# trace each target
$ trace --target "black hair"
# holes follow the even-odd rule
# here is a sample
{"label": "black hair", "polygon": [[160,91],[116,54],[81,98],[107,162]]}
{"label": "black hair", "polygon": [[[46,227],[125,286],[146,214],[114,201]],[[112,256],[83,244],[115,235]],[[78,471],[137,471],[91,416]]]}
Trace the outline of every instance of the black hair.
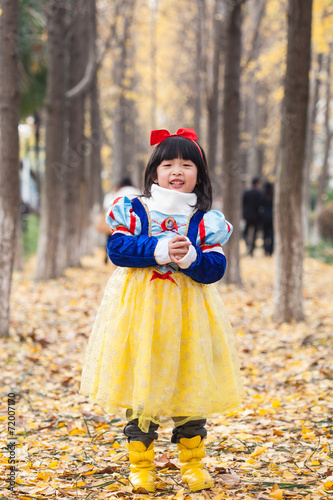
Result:
{"label": "black hair", "polygon": [[260,178],[258,177],[256,177],[252,179],[252,186],[254,187],[259,184],[260,184]]}
{"label": "black hair", "polygon": [[197,166],[197,183],[193,191],[197,196],[197,202],[195,207],[204,211],[210,210],[212,203],[212,189],[208,171],[207,163],[204,151],[198,143],[183,137],[170,137],[161,142],[154,150],[147,164],[144,179],[143,195],[148,198],[151,196],[151,187],[154,181],[156,174],[157,168],[163,161],[178,158],[191,161]]}
{"label": "black hair", "polygon": [[126,177],[122,179],[121,180],[119,184],[119,187],[132,186],[133,186],[131,179],[128,177]]}

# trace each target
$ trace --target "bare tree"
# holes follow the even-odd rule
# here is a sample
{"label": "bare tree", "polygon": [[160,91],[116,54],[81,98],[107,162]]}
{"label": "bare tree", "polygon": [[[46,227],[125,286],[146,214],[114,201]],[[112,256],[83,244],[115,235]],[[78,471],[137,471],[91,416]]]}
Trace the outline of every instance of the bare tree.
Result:
{"label": "bare tree", "polygon": [[202,106],[203,84],[203,76],[205,71],[204,52],[204,29],[206,12],[205,0],[198,0],[196,1],[198,12],[196,19],[196,67],[194,79],[195,92],[194,105],[194,127],[197,133],[198,137],[201,137],[201,128]]}
{"label": "bare tree", "polygon": [[136,114],[135,103],[133,98],[129,95],[133,93],[134,83],[133,71],[135,50],[133,43],[133,20],[135,5],[135,0],[127,0],[124,5],[123,31],[119,34],[118,43],[119,56],[114,60],[113,74],[114,80],[118,88],[118,99],[116,104],[114,120],[114,142],[113,144],[114,154],[113,178],[116,185],[125,176],[131,176],[135,168],[135,124]]}
{"label": "bare tree", "polygon": [[213,27],[213,56],[210,79],[207,89],[208,131],[207,143],[208,145],[208,154],[207,156],[208,164],[212,174],[214,172],[216,164],[217,143],[218,133],[219,99],[219,92],[220,68],[221,61],[222,29],[223,25],[222,20],[222,0],[215,0]]}
{"label": "bare tree", "polygon": [[277,173],[275,203],[274,207],[275,215],[274,221],[276,233],[276,263],[274,309],[274,317],[278,322],[290,321],[294,319],[298,321],[304,319],[302,295],[303,261],[302,201],[302,187],[305,151],[307,112],[309,96],[309,76],[311,45],[312,0],[289,0],[288,11],[288,38],[287,61],[285,80],[285,91],[282,109],[281,147],[281,161]]}
{"label": "bare tree", "polygon": [[48,52],[48,67],[46,105],[47,114],[46,121],[46,156],[45,175],[42,190],[40,234],[38,245],[36,279],[49,279],[57,277],[61,272],[64,260],[63,220],[62,216],[63,206],[63,199],[62,184],[64,172],[66,168],[64,156],[65,94],[65,45],[66,25],[65,21],[66,9],[64,2],[59,2],[55,0],[48,0],[47,4]]}
{"label": "bare tree", "polygon": [[19,113],[18,64],[18,22],[19,0],[1,0],[0,7],[0,95],[0,221],[0,337],[9,336],[9,305],[15,244],[15,238],[20,196],[19,187],[19,144],[18,135]]}
{"label": "bare tree", "polygon": [[223,209],[227,219],[234,225],[234,234],[226,248],[226,255],[228,263],[225,279],[228,283],[241,284],[241,279],[239,261],[240,221],[241,216],[240,189],[240,172],[239,137],[240,92],[241,56],[242,39],[241,35],[242,17],[242,2],[238,1],[231,2],[227,1],[230,11],[230,15],[225,31],[226,41],[224,85],[224,104],[223,115],[224,119],[223,136]]}
{"label": "bare tree", "polygon": [[[86,153],[88,146],[84,136],[85,114],[85,94],[82,92],[70,99],[68,106],[68,146],[67,167],[64,173],[65,185],[65,211],[66,215],[65,219],[66,227],[66,266],[80,266],[80,243],[81,235],[80,216],[82,212],[83,200],[83,191],[81,188],[83,184]],[[70,47],[69,84],[69,88],[73,88],[83,78],[87,62],[86,57],[89,40],[88,19],[88,9],[87,0],[84,0],[78,15],[73,20],[73,25],[69,43]],[[76,7],[80,2],[82,0],[76,0]]]}
{"label": "bare tree", "polygon": [[[89,140],[90,153],[85,164],[84,175],[84,196],[81,220],[81,242],[80,247],[82,256],[91,253],[96,245],[98,235],[94,227],[94,222],[101,209],[102,200],[101,177],[101,149],[104,137],[100,116],[98,81],[97,70],[91,82],[90,93],[87,99],[90,107],[90,128],[91,132]],[[97,57],[96,44],[97,35],[96,16],[96,0],[89,0],[89,38],[95,58]]]}
{"label": "bare tree", "polygon": [[247,72],[244,80],[242,96],[243,100],[244,117],[242,121],[242,130],[247,138],[247,146],[243,151],[244,175],[244,186],[250,187],[252,179],[256,177],[261,178],[264,158],[264,154],[260,139],[261,131],[266,125],[265,121],[267,117],[265,107],[261,102],[265,91],[265,87],[258,80],[255,75],[255,69],[248,69],[251,62],[258,60],[262,46],[262,37],[260,28],[264,17],[267,0],[259,0],[261,1],[248,2],[248,14],[250,26],[247,43],[248,49],[244,57],[245,61],[242,66],[242,72]]}

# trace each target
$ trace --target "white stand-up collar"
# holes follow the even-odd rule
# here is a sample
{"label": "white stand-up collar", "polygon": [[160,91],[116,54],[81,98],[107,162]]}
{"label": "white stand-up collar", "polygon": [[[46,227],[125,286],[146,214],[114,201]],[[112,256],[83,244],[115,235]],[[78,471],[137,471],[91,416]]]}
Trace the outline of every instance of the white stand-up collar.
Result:
{"label": "white stand-up collar", "polygon": [[153,184],[151,188],[151,197],[147,198],[143,197],[142,200],[147,206],[150,211],[158,211],[165,214],[175,214],[189,216],[194,209],[197,201],[197,195],[194,193],[184,193],[169,189],[163,188],[156,184]]}

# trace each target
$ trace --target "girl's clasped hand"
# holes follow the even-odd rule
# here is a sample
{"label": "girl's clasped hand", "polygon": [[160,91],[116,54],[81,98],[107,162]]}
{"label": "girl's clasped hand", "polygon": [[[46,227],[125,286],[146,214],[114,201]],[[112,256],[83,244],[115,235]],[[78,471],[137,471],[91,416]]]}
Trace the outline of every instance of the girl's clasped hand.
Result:
{"label": "girl's clasped hand", "polygon": [[99,404],[109,413],[116,413],[125,408],[128,422],[124,429],[129,452],[130,470],[129,480],[134,490],[150,492],[155,491],[154,443],[161,420],[171,416],[173,423],[171,442],[177,445],[182,480],[192,492],[213,487],[214,482],[201,461],[205,456],[206,418],[216,413],[232,411],[240,406],[243,394],[240,372],[233,333],[220,296],[213,284],[224,276],[226,261],[222,248],[232,234],[232,226],[221,213],[211,209],[212,191],[205,154],[193,129],[179,129],[175,135],[163,130],[151,131],[151,145],[155,146],[145,171],[143,196],[132,199],[125,197],[117,198],[109,208],[106,220],[111,227],[112,234],[107,243],[108,256],[117,267],[110,278],[89,339],[82,375],[80,392]]}
{"label": "girl's clasped hand", "polygon": [[188,254],[191,243],[189,239],[187,237],[179,235],[177,235],[171,239],[170,240],[168,246],[169,255],[172,262],[178,264],[180,260],[186,256]]}

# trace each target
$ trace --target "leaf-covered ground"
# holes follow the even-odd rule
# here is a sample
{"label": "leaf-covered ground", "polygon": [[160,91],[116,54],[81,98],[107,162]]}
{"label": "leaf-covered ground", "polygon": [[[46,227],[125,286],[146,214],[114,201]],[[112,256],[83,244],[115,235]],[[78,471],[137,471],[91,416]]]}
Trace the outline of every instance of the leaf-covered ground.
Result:
{"label": "leaf-covered ground", "polygon": [[[169,441],[171,428],[168,422],[160,429],[159,440],[156,444],[158,476],[157,493],[148,495],[133,492],[128,480],[129,467],[123,433],[124,415],[109,415],[77,393],[87,339],[112,266],[103,264],[103,252],[99,251],[92,257],[84,259],[84,268],[67,270],[64,277],[43,284],[32,280],[33,261],[23,273],[15,274],[12,297],[12,335],[10,340],[0,340],[1,400],[0,499],[43,499],[47,498],[72,499],[162,498],[182,500],[200,499],[320,499],[333,497],[333,406],[332,307],[333,267],[311,259],[305,260],[304,293],[305,323],[280,325],[272,322],[272,305],[274,260],[262,256],[259,249],[255,258],[242,257],[243,288],[220,284],[219,289],[227,307],[236,335],[247,393],[242,409],[209,421],[206,465],[215,479],[215,489],[190,494],[181,483],[175,447]],[[16,438],[16,484],[13,491],[6,489],[10,471],[8,443],[10,437]],[[8,393],[16,394],[15,403],[11,400],[10,422],[15,423],[14,437],[8,433]]]}

